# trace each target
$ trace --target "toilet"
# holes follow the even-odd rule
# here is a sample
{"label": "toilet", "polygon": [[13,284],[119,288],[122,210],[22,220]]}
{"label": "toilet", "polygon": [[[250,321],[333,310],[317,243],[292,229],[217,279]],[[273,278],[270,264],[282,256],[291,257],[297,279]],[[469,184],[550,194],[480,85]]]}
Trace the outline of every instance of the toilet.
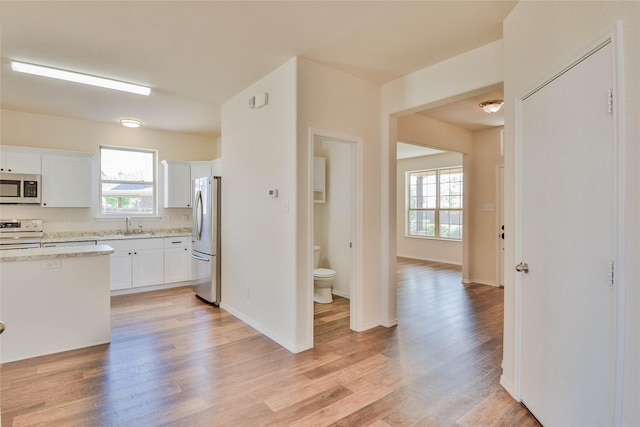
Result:
{"label": "toilet", "polygon": [[313,272],[314,288],[314,302],[324,304],[333,302],[332,293],[332,286],[336,276],[336,271],[330,269],[318,268],[320,261],[320,246],[314,246],[314,268]]}

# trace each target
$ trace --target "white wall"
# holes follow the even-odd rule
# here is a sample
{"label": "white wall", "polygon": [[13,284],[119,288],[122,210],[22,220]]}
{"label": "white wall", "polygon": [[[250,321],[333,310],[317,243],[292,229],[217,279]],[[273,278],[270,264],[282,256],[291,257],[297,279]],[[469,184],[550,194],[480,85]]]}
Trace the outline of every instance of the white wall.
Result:
{"label": "white wall", "polygon": [[[515,98],[522,95],[563,66],[567,60],[598,39],[619,19],[622,25],[623,41],[621,51],[624,57],[624,87],[620,94],[624,98],[623,131],[620,136],[627,142],[621,167],[624,172],[626,185],[623,196],[624,210],[623,214],[626,240],[620,260],[627,269],[618,279],[626,283],[626,309],[624,345],[624,388],[621,423],[625,426],[635,426],[640,422],[640,305],[640,221],[640,170],[637,166],[640,162],[640,81],[637,74],[640,69],[640,2],[611,1],[607,2],[518,2],[504,23],[505,67],[505,224],[507,231],[515,227],[515,172],[514,167],[515,115],[512,103]],[[514,393],[517,377],[515,366],[515,299],[513,266],[517,263],[514,256],[515,242],[513,234],[507,233],[505,256],[505,315],[503,374],[502,382]]]}
{"label": "white wall", "polygon": [[397,165],[396,187],[397,199],[397,256],[462,265],[463,244],[459,241],[419,238],[406,236],[406,172],[420,170],[446,167],[463,166],[463,154],[455,152],[446,153],[398,160]]}
{"label": "white wall", "polygon": [[[163,159],[180,160],[210,160],[219,156],[219,148],[215,137],[206,137],[198,135],[161,131],[143,128],[129,129],[120,125],[21,112],[3,108],[0,112],[0,144],[10,146],[20,146],[93,153],[98,153],[100,145],[107,145],[158,150],[158,162]],[[1,205],[0,210],[0,218],[14,217],[19,218],[42,218],[45,232],[89,231],[121,229],[125,226],[122,220],[106,221],[96,221],[93,210],[86,208],[44,208],[36,206],[21,206]],[[191,226],[189,209],[162,209],[162,193],[161,164],[158,173],[159,220],[141,219],[132,221],[134,226],[142,225],[146,228],[175,228]],[[66,224],[64,218],[70,219]]]}
{"label": "white wall", "polygon": [[[301,351],[296,334],[297,290],[296,274],[297,270],[296,235],[297,198],[296,157],[297,59],[293,58],[222,105],[222,151],[224,155],[224,182],[222,188],[222,307],[293,352]],[[248,104],[249,97],[268,92],[268,104],[260,109],[249,109]],[[273,200],[266,195],[270,187],[279,189],[279,197]]]}
{"label": "white wall", "polygon": [[469,232],[467,236],[469,240],[469,277],[471,282],[499,286],[498,267],[498,253],[499,247],[498,234],[500,233],[498,221],[499,215],[499,199],[497,191],[497,171],[496,167],[503,164],[503,158],[500,149],[502,127],[489,129],[473,132],[473,142],[474,148],[472,161],[474,166],[469,175],[469,190],[470,200],[466,212],[469,218]]}

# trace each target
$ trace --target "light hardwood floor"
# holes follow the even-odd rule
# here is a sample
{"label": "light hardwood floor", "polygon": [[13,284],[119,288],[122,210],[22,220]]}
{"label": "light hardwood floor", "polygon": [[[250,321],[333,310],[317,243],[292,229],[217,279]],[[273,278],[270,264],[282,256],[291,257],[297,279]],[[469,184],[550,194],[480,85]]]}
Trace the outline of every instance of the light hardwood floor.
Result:
{"label": "light hardwood floor", "polygon": [[539,426],[525,408],[513,400],[498,384],[502,351],[502,289],[479,285],[461,285],[458,267],[399,258],[398,269],[398,327],[379,327],[359,334],[349,330],[349,301],[339,297],[330,305],[315,305],[315,349],[294,355],[220,309],[202,304],[187,287],[112,298],[112,343],[3,365],[1,369],[2,426],[13,426],[365,426]]}

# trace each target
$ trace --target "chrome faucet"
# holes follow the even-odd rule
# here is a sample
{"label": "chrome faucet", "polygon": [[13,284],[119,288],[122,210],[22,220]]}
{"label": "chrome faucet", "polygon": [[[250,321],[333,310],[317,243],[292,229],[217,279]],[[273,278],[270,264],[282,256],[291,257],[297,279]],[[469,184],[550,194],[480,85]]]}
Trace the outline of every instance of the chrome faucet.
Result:
{"label": "chrome faucet", "polygon": [[129,233],[130,220],[131,222],[130,217],[126,217],[125,220],[125,233],[127,236],[130,232]]}

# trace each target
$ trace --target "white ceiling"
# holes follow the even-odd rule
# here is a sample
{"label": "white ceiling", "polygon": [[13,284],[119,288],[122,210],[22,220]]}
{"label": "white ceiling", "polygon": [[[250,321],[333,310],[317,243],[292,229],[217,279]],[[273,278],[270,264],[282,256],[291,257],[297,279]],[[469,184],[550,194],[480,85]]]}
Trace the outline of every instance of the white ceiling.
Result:
{"label": "white ceiling", "polygon": [[[294,56],[304,57],[381,84],[501,38],[503,20],[517,2],[511,1],[161,1],[5,1],[0,2],[0,99],[2,108],[115,123],[126,116],[139,119],[149,128],[216,136],[220,134],[220,105],[237,93]],[[15,73],[9,69],[10,59],[71,70],[149,86],[153,92],[147,97]]]}
{"label": "white ceiling", "polygon": [[478,105],[482,102],[499,99],[504,99],[503,90],[503,85],[501,84],[489,89],[484,93],[454,102],[446,104],[420,112],[419,114],[465,128],[472,131],[476,131],[493,127],[504,125],[504,111],[502,107],[497,113],[487,113]]}
{"label": "white ceiling", "polygon": [[402,159],[425,156],[445,153],[445,151],[428,147],[407,143],[401,142],[397,142],[397,158],[398,160]]}

